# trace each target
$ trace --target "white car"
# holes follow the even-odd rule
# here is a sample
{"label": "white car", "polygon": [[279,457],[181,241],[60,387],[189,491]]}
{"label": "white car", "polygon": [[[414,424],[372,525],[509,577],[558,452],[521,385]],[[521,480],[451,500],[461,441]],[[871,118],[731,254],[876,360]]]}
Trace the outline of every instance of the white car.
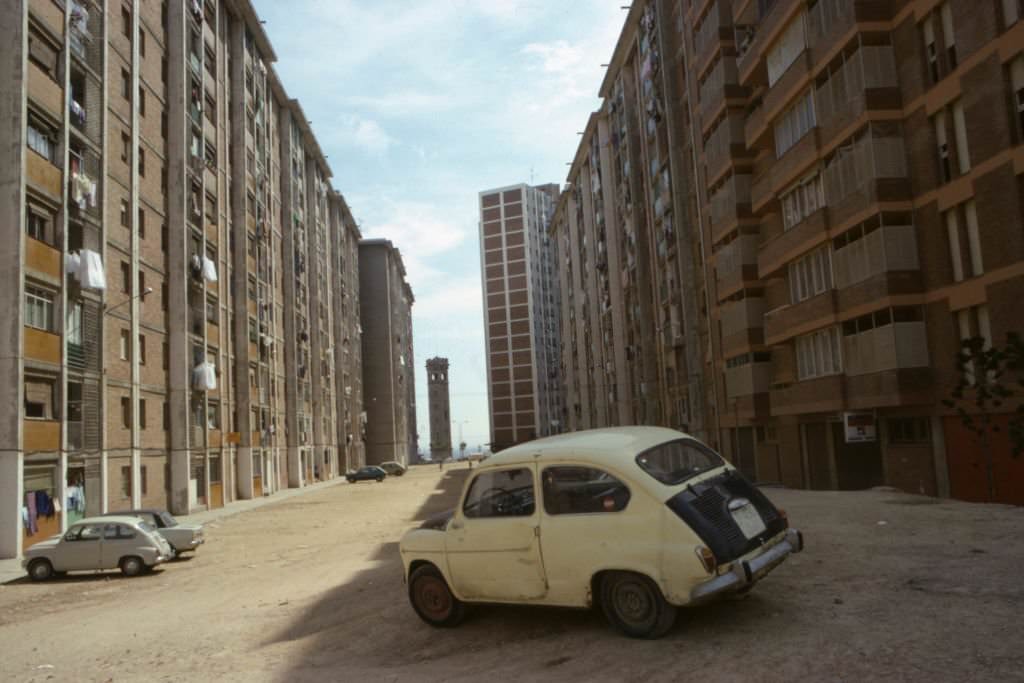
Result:
{"label": "white car", "polygon": [[89,571],[119,569],[125,576],[135,576],[173,557],[173,550],[152,524],[131,516],[103,516],[83,519],[73,525],[62,535],[57,535],[33,545],[25,551],[22,565],[32,580],[40,581],[71,571]]}
{"label": "white car", "polygon": [[405,533],[399,544],[413,610],[428,624],[453,627],[462,620],[465,603],[505,603],[581,607],[598,604],[612,624],[631,637],[658,638],[672,627],[677,609],[724,593],[748,591],[791,553],[803,550],[802,534],[788,527],[787,516],[712,449],[685,433],[654,427],[626,427],[571,433],[522,444],[489,457],[466,483],[457,508]]}

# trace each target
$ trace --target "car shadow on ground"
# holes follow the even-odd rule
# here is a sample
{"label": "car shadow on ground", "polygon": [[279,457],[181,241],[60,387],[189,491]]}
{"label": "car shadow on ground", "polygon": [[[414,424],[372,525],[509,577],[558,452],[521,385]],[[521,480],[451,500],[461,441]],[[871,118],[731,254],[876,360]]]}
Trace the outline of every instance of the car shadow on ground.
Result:
{"label": "car shadow on ground", "polygon": [[[565,665],[588,667],[622,649],[650,648],[691,647],[695,640],[709,650],[718,650],[731,632],[756,633],[763,616],[777,611],[778,606],[754,593],[741,600],[729,600],[681,611],[675,627],[662,641],[630,640],[611,630],[598,609],[589,610],[499,605],[473,606],[461,628],[437,629],[424,624],[409,606],[397,541],[380,545],[369,559],[371,566],[323,595],[313,607],[296,616],[288,627],[272,636],[264,645],[302,639],[304,655],[295,658],[279,680],[334,680],[341,669],[369,680],[404,669],[420,679],[446,678],[439,671],[457,667],[467,672],[473,668],[471,661],[458,659],[468,653],[500,649],[512,656],[529,659],[536,675],[546,678]],[[454,507],[470,470],[448,472],[411,521],[419,521]],[[584,646],[567,652],[559,641],[568,634],[573,642]]]}
{"label": "car shadow on ground", "polygon": [[55,575],[44,581],[39,582],[31,580],[27,575],[0,584],[4,586],[35,585],[61,584],[87,583],[111,580],[127,580],[144,579],[150,577],[157,577],[163,573],[164,568],[157,568],[137,575],[133,577],[128,577],[116,570],[96,572],[85,572],[60,575]]}

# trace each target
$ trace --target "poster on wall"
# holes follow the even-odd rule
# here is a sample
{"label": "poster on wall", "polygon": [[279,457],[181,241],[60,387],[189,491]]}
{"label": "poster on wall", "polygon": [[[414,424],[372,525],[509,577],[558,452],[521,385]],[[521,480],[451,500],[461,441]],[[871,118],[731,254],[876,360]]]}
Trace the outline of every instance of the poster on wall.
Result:
{"label": "poster on wall", "polygon": [[870,412],[847,412],[843,414],[843,419],[845,430],[845,439],[846,443],[851,443],[874,442],[876,439],[876,421],[874,413]]}

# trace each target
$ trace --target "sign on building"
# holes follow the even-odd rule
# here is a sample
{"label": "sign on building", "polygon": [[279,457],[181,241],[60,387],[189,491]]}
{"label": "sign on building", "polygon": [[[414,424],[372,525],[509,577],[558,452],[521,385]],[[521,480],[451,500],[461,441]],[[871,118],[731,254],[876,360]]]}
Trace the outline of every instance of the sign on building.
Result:
{"label": "sign on building", "polygon": [[876,421],[874,413],[870,412],[847,412],[843,414],[843,419],[845,430],[845,439],[846,443],[872,442],[876,440]]}

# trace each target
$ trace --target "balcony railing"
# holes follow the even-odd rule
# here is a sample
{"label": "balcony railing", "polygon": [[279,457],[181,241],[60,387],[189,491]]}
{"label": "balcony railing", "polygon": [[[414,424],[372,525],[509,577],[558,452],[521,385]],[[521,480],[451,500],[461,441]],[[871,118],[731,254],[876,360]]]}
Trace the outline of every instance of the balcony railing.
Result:
{"label": "balcony railing", "polygon": [[[815,91],[816,118],[819,126],[825,130],[825,139],[829,139],[833,132],[838,133],[842,126],[850,124],[867,106],[866,91],[899,87],[894,53],[891,45],[877,46],[862,46],[850,56],[843,59],[838,67],[831,70],[829,77]],[[898,106],[898,95],[891,104]]]}
{"label": "balcony railing", "polygon": [[834,280],[837,288],[842,289],[886,272],[916,270],[920,268],[914,225],[893,226],[883,225],[857,239],[849,242],[834,251],[832,258]]}
{"label": "balcony railing", "polygon": [[743,234],[720,250],[716,256],[716,275],[719,297],[738,289],[746,279],[756,279],[757,247],[757,235]]}
{"label": "balcony railing", "polygon": [[750,216],[750,200],[751,178],[750,174],[735,174],[725,181],[710,198],[710,217],[713,239],[717,240],[725,233],[725,229],[734,222]]}
{"label": "balcony railing", "polygon": [[773,365],[769,362],[752,362],[737,367],[725,368],[725,381],[727,397],[747,396],[758,393],[763,393],[769,391]]}
{"label": "balcony railing", "polygon": [[733,59],[721,58],[699,87],[699,98],[700,102],[699,111],[702,123],[706,125],[711,122],[714,113],[718,108],[726,95],[725,91],[726,85],[737,85],[738,78],[736,66]]}
{"label": "balcony railing", "polygon": [[731,113],[721,121],[709,137],[704,146],[708,176],[710,180],[719,176],[732,156],[734,148],[742,149],[744,145],[744,124],[742,116],[738,113]]}
{"label": "balcony railing", "polygon": [[762,297],[748,297],[738,301],[727,303],[721,307],[721,333],[724,338],[739,334],[751,329],[762,328],[764,323],[765,301]]}
{"label": "balcony railing", "polygon": [[826,163],[824,171],[825,194],[827,203],[830,207],[838,206],[849,196],[862,189],[871,181],[885,179],[907,179],[907,162],[902,135],[877,135],[869,129],[847,145],[841,146]]}
{"label": "balcony railing", "polygon": [[854,376],[901,368],[926,367],[930,364],[925,323],[921,321],[913,322],[895,322],[858,333],[844,336],[844,353],[845,375]]}

